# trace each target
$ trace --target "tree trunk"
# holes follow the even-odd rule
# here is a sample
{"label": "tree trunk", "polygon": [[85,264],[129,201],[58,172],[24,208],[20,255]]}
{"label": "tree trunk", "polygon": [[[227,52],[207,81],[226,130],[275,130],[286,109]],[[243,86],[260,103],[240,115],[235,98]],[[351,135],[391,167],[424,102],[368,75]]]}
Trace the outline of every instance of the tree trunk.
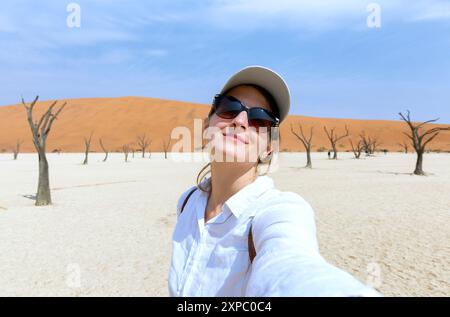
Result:
{"label": "tree trunk", "polygon": [[414,172],[415,175],[425,175],[422,168],[423,158],[423,151],[419,151],[421,150],[417,151],[417,157],[416,166]]}
{"label": "tree trunk", "polygon": [[18,152],[14,152],[14,160],[17,160],[18,154]]}
{"label": "tree trunk", "polygon": [[108,152],[106,152],[105,155],[105,157],[103,161],[104,162],[107,160],[108,156]]}
{"label": "tree trunk", "polygon": [[307,149],[307,163],[305,167],[306,168],[312,168],[312,163],[311,158],[310,149]]}
{"label": "tree trunk", "polygon": [[334,154],[333,155],[333,159],[335,159],[336,161],[337,157],[337,150],[335,146],[333,146],[333,150]]}
{"label": "tree trunk", "polygon": [[145,158],[145,149],[142,149],[142,158]]}
{"label": "tree trunk", "polygon": [[85,154],[85,158],[83,164],[83,165],[87,165],[88,163],[88,155],[89,149],[86,149]]}
{"label": "tree trunk", "polygon": [[38,188],[36,197],[36,201],[35,206],[43,206],[51,204],[51,196],[49,182],[49,168],[47,158],[46,160],[45,150],[38,153],[39,157],[39,175]]}

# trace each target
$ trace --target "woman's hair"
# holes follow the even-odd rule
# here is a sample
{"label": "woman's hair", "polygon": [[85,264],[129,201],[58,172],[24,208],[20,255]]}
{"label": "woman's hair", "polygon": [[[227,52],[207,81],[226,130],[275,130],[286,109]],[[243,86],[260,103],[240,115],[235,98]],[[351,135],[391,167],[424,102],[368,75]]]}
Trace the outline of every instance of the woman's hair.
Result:
{"label": "woman's hair", "polygon": [[[223,95],[227,95],[231,90],[238,86],[249,86],[254,88],[263,95],[266,100],[269,104],[272,113],[279,119],[279,112],[278,107],[272,95],[264,88],[260,86],[253,84],[240,84],[230,88],[223,93]],[[262,159],[258,156],[257,167],[257,173],[260,175],[266,175],[269,170],[271,165],[274,152],[277,151],[277,146],[274,150],[273,146],[270,155],[269,155]],[[197,187],[201,190],[205,192],[209,192],[210,187],[205,187],[201,184],[206,176],[211,172],[210,167],[211,163],[209,161],[200,171],[197,176]],[[273,129],[269,129],[269,144],[273,144],[272,141],[276,142],[280,142],[281,138],[280,139],[279,126]],[[266,166],[266,171],[263,173],[261,173],[260,166]]]}

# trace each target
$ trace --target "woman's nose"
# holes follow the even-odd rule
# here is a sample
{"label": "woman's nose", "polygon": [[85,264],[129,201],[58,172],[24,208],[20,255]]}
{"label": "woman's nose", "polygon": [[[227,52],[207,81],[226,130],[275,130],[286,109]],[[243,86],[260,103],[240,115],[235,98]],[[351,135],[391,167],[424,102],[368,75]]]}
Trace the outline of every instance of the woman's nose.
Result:
{"label": "woman's nose", "polygon": [[247,128],[248,128],[248,122],[247,113],[246,111],[242,111],[233,119],[232,123],[237,126],[241,126]]}

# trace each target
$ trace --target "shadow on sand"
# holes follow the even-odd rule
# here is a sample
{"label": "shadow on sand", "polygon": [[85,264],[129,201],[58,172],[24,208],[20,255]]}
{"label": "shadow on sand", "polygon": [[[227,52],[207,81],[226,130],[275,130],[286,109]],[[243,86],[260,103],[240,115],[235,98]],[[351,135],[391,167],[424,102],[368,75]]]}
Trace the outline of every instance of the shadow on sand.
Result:
{"label": "shadow on sand", "polygon": [[22,197],[27,198],[32,200],[36,200],[36,194],[34,195],[22,195]]}

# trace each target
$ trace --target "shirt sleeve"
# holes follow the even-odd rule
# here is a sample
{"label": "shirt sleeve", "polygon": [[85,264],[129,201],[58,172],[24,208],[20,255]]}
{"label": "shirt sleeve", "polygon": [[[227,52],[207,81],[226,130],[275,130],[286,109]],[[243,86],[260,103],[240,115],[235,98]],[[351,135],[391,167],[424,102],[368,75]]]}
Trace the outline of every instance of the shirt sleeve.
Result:
{"label": "shirt sleeve", "polygon": [[319,253],[313,210],[309,204],[297,194],[289,192],[280,192],[279,197],[274,201],[268,203],[264,209],[257,213],[252,222],[254,244],[257,254],[252,263],[246,289],[245,295],[254,297],[275,296],[379,296],[378,292],[364,285],[349,274],[326,262]]}

